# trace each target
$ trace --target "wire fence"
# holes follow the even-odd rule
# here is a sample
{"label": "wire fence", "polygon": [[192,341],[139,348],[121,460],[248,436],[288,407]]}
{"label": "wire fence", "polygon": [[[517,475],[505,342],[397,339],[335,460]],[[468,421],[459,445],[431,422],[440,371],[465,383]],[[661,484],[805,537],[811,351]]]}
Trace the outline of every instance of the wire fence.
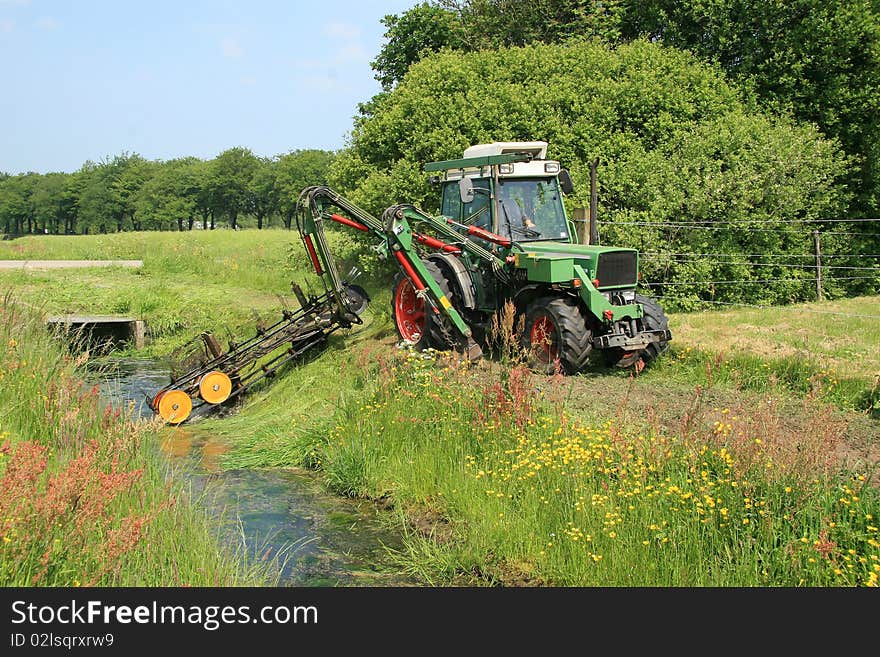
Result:
{"label": "wire fence", "polygon": [[[871,230],[875,225],[880,227],[880,218],[831,218],[827,219],[747,219],[720,221],[615,221],[596,223],[596,235],[599,228],[636,227],[674,229],[669,235],[671,250],[656,249],[639,252],[644,277],[638,285],[655,299],[664,300],[672,307],[692,308],[699,304],[761,308],[778,308],[784,303],[824,300],[826,292],[869,294],[880,290],[880,254],[869,248],[864,253],[857,251],[860,245],[869,246],[880,233]],[[746,253],[739,253],[726,240],[722,250],[714,252],[706,248],[707,240],[699,237],[701,231],[741,230],[749,229],[740,243],[746,242],[750,233],[779,233],[790,245],[793,237],[811,238],[812,244],[801,253],[786,252],[782,245],[765,253],[756,253],[754,248],[745,248]],[[876,319],[880,316],[854,314],[832,311],[804,310],[809,312]],[[848,240],[832,239],[823,245],[825,235],[854,238]],[[754,270],[755,277],[742,276],[744,270]],[[810,285],[811,292],[797,285]],[[851,230],[835,229],[850,225]],[[702,249],[687,249],[696,244]],[[781,275],[773,278],[771,270]],[[645,237],[636,231],[634,237]],[[737,296],[737,285],[742,292]],[[802,232],[796,226],[808,229]]]}
{"label": "wire fence", "polygon": [[[806,308],[802,306],[798,308],[798,312],[826,315],[840,316],[854,318],[875,319],[880,320],[880,315],[856,313],[850,313],[839,311]],[[695,303],[718,305],[729,307],[741,307],[765,310],[768,309],[779,310],[781,306],[775,305],[769,305],[753,304],[742,302],[731,302],[712,300],[699,300]],[[651,297],[658,301],[674,301],[677,299],[661,296]]]}

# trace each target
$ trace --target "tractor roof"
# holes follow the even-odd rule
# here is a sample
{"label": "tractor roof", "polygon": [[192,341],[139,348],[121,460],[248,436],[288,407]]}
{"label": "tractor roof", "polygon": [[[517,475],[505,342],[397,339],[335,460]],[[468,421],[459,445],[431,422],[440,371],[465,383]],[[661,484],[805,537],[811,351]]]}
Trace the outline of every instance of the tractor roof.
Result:
{"label": "tractor roof", "polygon": [[498,142],[475,145],[465,149],[463,159],[450,160],[427,163],[424,168],[425,172],[459,170],[481,168],[487,166],[517,162],[529,162],[533,160],[542,160],[546,159],[547,142],[541,141],[530,141],[528,142]]}
{"label": "tractor roof", "polygon": [[530,153],[533,159],[546,159],[548,143],[545,141],[524,141],[522,142],[495,142],[487,144],[480,144],[471,146],[464,150],[463,157],[466,158],[519,153]]}

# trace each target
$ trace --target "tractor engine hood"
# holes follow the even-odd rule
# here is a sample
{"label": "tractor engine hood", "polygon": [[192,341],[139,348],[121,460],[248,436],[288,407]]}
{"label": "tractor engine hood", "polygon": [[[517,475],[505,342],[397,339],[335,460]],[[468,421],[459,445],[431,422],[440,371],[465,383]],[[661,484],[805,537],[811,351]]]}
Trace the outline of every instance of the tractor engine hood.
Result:
{"label": "tractor engine hood", "polygon": [[529,269],[537,279],[547,282],[559,282],[573,279],[572,266],[580,266],[589,276],[590,280],[600,280],[600,288],[613,287],[633,287],[637,284],[638,266],[638,251],[634,249],[624,249],[591,245],[570,244],[550,241],[539,241],[516,244],[521,251],[514,254],[517,267]]}

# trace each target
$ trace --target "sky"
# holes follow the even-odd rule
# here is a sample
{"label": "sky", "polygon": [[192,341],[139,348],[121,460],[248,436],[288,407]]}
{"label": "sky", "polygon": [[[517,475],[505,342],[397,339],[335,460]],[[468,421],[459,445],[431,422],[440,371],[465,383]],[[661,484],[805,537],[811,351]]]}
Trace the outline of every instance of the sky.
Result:
{"label": "sky", "polygon": [[359,105],[381,90],[370,65],[384,42],[383,15],[403,13],[419,0],[313,0],[309,2],[272,0],[0,0],[0,173],[73,172],[88,160],[100,162],[128,152],[155,161],[187,156],[210,159],[230,147],[245,146],[259,156],[272,156],[303,148],[334,150],[345,146]]}

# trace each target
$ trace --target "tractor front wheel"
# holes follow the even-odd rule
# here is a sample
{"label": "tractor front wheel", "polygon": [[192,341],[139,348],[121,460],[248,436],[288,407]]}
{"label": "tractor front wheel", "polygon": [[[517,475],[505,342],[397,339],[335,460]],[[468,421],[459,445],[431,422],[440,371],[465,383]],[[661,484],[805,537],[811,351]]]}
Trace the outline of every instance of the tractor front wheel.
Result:
{"label": "tractor front wheel", "polygon": [[575,300],[561,297],[541,297],[532,302],[526,310],[524,324],[520,342],[526,354],[529,365],[534,369],[550,374],[560,370],[567,374],[573,374],[582,370],[587,366],[592,348],[592,335],[587,316],[582,307]]}
{"label": "tractor front wheel", "polygon": [[[634,368],[636,372],[640,372],[649,364],[667,350],[669,345],[668,341],[651,343],[643,349],[635,351],[625,351],[618,348],[610,350],[608,357],[610,363],[621,369]],[[642,295],[635,294],[635,303],[641,304],[643,308],[642,326],[644,330],[657,330],[668,329],[668,319],[662,308],[656,301]]]}

